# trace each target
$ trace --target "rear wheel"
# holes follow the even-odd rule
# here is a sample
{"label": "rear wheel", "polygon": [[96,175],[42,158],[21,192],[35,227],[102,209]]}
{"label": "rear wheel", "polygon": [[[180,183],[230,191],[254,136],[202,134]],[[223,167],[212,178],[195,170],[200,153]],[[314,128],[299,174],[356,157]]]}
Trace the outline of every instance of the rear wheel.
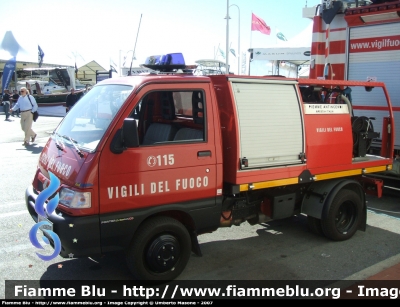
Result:
{"label": "rear wheel", "polygon": [[321,220],[322,230],[326,237],[336,241],[342,241],[351,238],[357,230],[362,220],[362,200],[356,192],[344,189],[338,192],[334,198],[330,207],[327,217]]}
{"label": "rear wheel", "polygon": [[126,256],[127,264],[135,279],[146,281],[167,281],[172,280],[179,276],[186,266],[191,253],[191,240],[188,230],[178,221],[169,217],[160,216],[152,218],[144,223],[137,231],[127,252]]}

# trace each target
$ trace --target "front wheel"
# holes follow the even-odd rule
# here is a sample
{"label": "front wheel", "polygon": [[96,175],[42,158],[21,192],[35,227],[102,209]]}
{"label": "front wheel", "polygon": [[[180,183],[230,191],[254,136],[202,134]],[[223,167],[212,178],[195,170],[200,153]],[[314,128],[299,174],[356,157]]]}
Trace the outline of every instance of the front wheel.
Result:
{"label": "front wheel", "polygon": [[146,281],[169,281],[174,279],[180,275],[186,266],[191,253],[191,241],[189,233],[185,226],[173,218],[162,216],[152,218],[144,223],[137,231],[126,254],[127,264],[135,279]]}
{"label": "front wheel", "polygon": [[326,237],[336,241],[343,241],[352,237],[357,230],[362,220],[363,205],[360,196],[354,191],[346,189],[339,191],[332,201],[327,217],[322,219],[321,222],[322,230]]}

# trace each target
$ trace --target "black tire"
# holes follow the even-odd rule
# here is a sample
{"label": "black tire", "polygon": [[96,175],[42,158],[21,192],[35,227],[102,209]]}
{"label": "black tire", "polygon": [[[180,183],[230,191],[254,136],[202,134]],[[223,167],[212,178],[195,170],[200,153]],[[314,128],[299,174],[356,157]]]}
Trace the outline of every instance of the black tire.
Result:
{"label": "black tire", "polygon": [[321,219],[321,224],[323,232],[327,238],[336,241],[343,241],[352,237],[357,230],[362,220],[363,212],[362,200],[356,192],[350,190],[344,189],[337,193],[333,200],[326,218]]}
{"label": "black tire", "polygon": [[126,256],[127,264],[135,279],[145,281],[169,281],[174,279],[180,275],[186,266],[191,253],[191,240],[188,230],[178,221],[169,217],[160,216],[152,218],[141,225],[134,236],[132,242],[127,251]]}
{"label": "black tire", "polygon": [[323,233],[322,227],[321,220],[317,218],[311,216],[307,216],[307,221],[309,229],[315,234],[319,235],[324,236],[324,231]]}

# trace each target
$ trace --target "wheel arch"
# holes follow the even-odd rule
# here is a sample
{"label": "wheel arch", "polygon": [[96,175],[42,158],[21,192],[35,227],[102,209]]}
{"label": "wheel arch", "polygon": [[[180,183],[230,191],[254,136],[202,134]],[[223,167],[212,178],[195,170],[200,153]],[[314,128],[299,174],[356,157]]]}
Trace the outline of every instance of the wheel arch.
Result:
{"label": "wheel arch", "polygon": [[301,212],[307,215],[320,219],[326,217],[328,213],[333,200],[340,190],[346,189],[351,190],[357,193],[361,200],[363,205],[363,215],[362,220],[358,229],[359,230],[365,231],[366,227],[367,210],[365,193],[361,185],[358,181],[350,179],[332,179],[334,180],[315,182],[309,187],[304,195],[301,207]]}
{"label": "wheel arch", "polygon": [[[201,256],[199,245],[197,241],[197,235],[204,233],[209,233],[215,231],[218,227],[220,223],[220,215],[222,203],[222,195],[221,197],[202,199],[186,202],[136,208],[125,211],[116,211],[101,215],[100,217],[101,239],[102,253],[112,252],[125,249],[131,245],[134,235],[143,224],[150,218],[160,216],[167,216],[173,218],[183,224],[188,231],[191,237],[193,252]],[[115,221],[124,221],[118,223]]]}

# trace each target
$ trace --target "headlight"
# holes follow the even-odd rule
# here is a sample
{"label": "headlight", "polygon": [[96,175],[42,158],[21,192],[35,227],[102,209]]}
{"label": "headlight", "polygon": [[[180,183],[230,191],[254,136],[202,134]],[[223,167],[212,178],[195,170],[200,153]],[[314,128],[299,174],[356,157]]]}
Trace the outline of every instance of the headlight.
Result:
{"label": "headlight", "polygon": [[60,203],[70,208],[82,209],[83,208],[90,208],[91,206],[91,193],[89,192],[79,192],[66,188],[62,188],[59,193],[59,203]]}

